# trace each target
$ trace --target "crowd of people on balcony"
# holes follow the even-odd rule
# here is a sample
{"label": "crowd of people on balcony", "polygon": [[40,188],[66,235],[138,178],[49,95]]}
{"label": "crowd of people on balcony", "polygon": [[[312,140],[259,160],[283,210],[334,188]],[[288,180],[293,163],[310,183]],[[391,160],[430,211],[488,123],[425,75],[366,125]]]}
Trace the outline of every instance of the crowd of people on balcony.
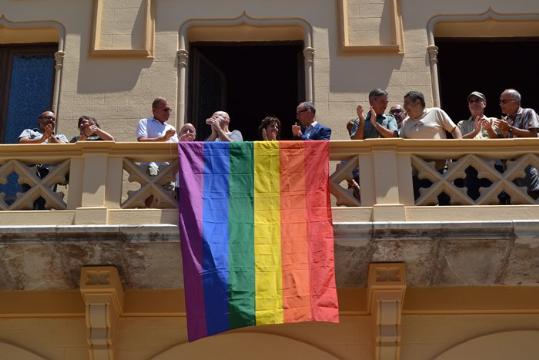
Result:
{"label": "crowd of people on balcony", "polygon": [[[477,139],[527,137],[537,137],[539,129],[539,121],[537,113],[533,109],[521,107],[521,94],[516,89],[506,89],[501,93],[499,101],[501,112],[506,115],[501,118],[487,117],[484,112],[487,102],[485,95],[477,90],[472,92],[467,96],[467,101],[470,117],[455,123],[445,111],[438,107],[427,108],[423,94],[418,91],[410,91],[404,95],[403,105],[395,104],[386,112],[388,105],[388,92],[382,89],[373,89],[368,96],[369,108],[367,112],[360,104],[356,109],[357,116],[345,124],[351,140],[359,140],[375,138],[444,139],[449,135],[456,139]],[[52,111],[45,111],[38,116],[38,128],[26,129],[19,135],[19,142],[27,144],[52,143],[63,143],[85,141],[114,141],[114,137],[108,132],[101,128],[95,118],[88,116],[81,116],[78,121],[79,134],[69,141],[65,135],[55,133],[56,116]],[[189,123],[184,124],[178,133],[168,121],[172,110],[165,98],[159,97],[152,102],[152,116],[139,120],[136,132],[137,142],[166,142],[197,141],[195,125]],[[296,123],[291,127],[293,138],[299,140],[330,140],[332,129],[317,121],[315,105],[310,102],[301,102],[296,109]],[[211,133],[206,141],[226,142],[243,141],[241,130],[230,130],[231,118],[227,112],[219,110],[206,120],[206,124],[211,127]],[[276,117],[267,116],[261,121],[258,131],[260,140],[280,140],[281,121]],[[528,193],[535,198],[539,198],[539,173],[536,168],[529,166],[525,170]],[[354,187],[354,192],[359,198],[359,172],[356,168],[348,187]],[[160,168],[168,163],[147,163],[149,176],[157,176]],[[443,171],[444,163],[436,164],[438,171]],[[501,168],[505,167],[505,162],[501,161],[496,165]],[[49,172],[45,165],[42,171]]]}
{"label": "crowd of people on balcony", "polygon": [[[500,107],[505,116],[501,118],[487,117],[484,113],[487,102],[485,95],[478,91],[473,91],[468,95],[467,100],[470,117],[455,123],[445,111],[437,107],[427,108],[424,95],[418,91],[410,91],[404,96],[403,105],[395,104],[386,112],[388,105],[388,92],[382,89],[373,89],[368,95],[369,107],[368,112],[359,104],[356,109],[357,116],[345,125],[352,140],[399,137],[410,139],[444,139],[449,134],[454,138],[477,139],[523,137],[537,137],[539,126],[538,114],[531,108],[521,108],[521,95],[516,89],[505,89],[500,96]],[[101,128],[95,118],[88,116],[81,116],[78,121],[79,134],[68,141],[64,134],[55,134],[56,115],[51,111],[46,111],[38,116],[38,127],[24,130],[19,137],[19,143],[60,143],[103,140],[114,141],[114,137],[108,132]],[[179,138],[174,127],[167,122],[172,110],[165,98],[157,97],[152,104],[152,116],[140,120],[136,132],[137,141],[146,142],[176,142],[186,140],[196,140],[196,128],[191,124],[185,124],[184,135]],[[319,123],[316,117],[316,109],[312,102],[301,102],[296,109],[296,123],[292,125],[292,134],[294,139],[309,140],[330,140],[332,129]],[[243,141],[242,133],[239,129],[230,130],[231,117],[226,111],[218,110],[205,121],[212,130],[206,141]],[[280,140],[281,121],[275,117],[269,116],[262,120],[259,129],[259,140]]]}

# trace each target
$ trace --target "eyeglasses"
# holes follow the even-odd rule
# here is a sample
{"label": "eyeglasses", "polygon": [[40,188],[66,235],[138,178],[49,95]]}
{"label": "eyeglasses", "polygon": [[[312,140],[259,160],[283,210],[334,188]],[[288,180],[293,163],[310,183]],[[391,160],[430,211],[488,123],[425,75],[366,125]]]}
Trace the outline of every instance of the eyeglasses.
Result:
{"label": "eyeglasses", "polygon": [[305,108],[305,109],[298,110],[297,109],[296,114],[298,114],[302,113],[309,110]]}
{"label": "eyeglasses", "polygon": [[390,110],[390,113],[393,114],[397,113],[401,113],[404,111],[401,109],[393,109],[395,110]]}
{"label": "eyeglasses", "polygon": [[500,104],[505,104],[513,101],[517,101],[514,99],[500,99]]}
{"label": "eyeglasses", "polygon": [[160,109],[162,110],[160,111],[171,112],[172,110],[172,109],[167,107],[167,108]]}
{"label": "eyeglasses", "polygon": [[42,119],[55,120],[55,117],[53,116],[39,116],[38,119]]}

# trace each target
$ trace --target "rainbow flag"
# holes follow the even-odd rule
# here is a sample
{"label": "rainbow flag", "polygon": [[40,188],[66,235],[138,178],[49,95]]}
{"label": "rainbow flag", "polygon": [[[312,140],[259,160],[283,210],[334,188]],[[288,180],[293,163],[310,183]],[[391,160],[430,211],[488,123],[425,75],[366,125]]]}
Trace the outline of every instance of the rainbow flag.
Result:
{"label": "rainbow flag", "polygon": [[180,177],[179,224],[182,250],[184,283],[189,341],[228,330],[244,326],[312,321],[338,322],[338,305],[334,274],[334,242],[328,185],[329,143],[324,141],[313,141],[265,142],[179,142]]}

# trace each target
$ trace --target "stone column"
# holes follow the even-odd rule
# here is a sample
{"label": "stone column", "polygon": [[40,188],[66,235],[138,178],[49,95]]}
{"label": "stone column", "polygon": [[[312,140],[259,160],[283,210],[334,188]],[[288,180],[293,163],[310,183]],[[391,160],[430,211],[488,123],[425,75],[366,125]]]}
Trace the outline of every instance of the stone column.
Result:
{"label": "stone column", "polygon": [[303,50],[305,69],[305,91],[306,101],[314,102],[314,92],[313,88],[314,88],[313,84],[314,80],[314,59],[315,49],[311,47],[307,47]]}
{"label": "stone column", "polygon": [[187,72],[189,53],[186,49],[181,49],[177,51],[177,62],[179,78],[178,85],[178,98],[177,102],[178,120],[176,127],[178,130],[185,123],[185,119],[187,103],[187,95],[186,91],[187,87]]}
{"label": "stone column", "polygon": [[439,92],[439,82],[437,64],[438,66],[438,47],[434,45],[427,46],[427,50],[429,57],[429,61],[431,70],[432,82],[432,87],[434,106],[439,107],[441,106],[441,102]]}
{"label": "stone column", "polygon": [[58,51],[54,53],[55,63],[55,78],[53,91],[52,110],[56,114],[58,113],[59,101],[60,90],[61,76],[63,68],[63,63],[65,55],[64,51]]}

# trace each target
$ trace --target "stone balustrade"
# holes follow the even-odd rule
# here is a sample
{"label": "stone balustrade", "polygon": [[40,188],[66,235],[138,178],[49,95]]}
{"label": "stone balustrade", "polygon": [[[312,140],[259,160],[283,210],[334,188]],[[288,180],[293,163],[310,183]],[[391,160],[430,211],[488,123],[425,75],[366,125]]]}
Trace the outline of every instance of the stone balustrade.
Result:
{"label": "stone balustrade", "polygon": [[[528,166],[539,167],[539,139],[461,140],[430,140],[371,139],[363,141],[331,141],[330,152],[332,173],[330,183],[335,222],[410,221],[525,220],[539,218],[539,209],[534,198],[527,193],[525,171]],[[174,190],[166,185],[174,180],[177,164],[176,144],[92,142],[73,144],[21,145],[0,145],[0,185],[0,225],[155,224],[177,224],[177,208]],[[157,176],[149,176],[146,166],[151,160],[161,163],[161,170]],[[46,164],[47,176],[38,176],[35,164]],[[33,211],[40,197],[49,211]],[[451,206],[438,206],[441,193]],[[414,197],[414,177],[420,186]],[[474,183],[475,190],[468,187]]]}

